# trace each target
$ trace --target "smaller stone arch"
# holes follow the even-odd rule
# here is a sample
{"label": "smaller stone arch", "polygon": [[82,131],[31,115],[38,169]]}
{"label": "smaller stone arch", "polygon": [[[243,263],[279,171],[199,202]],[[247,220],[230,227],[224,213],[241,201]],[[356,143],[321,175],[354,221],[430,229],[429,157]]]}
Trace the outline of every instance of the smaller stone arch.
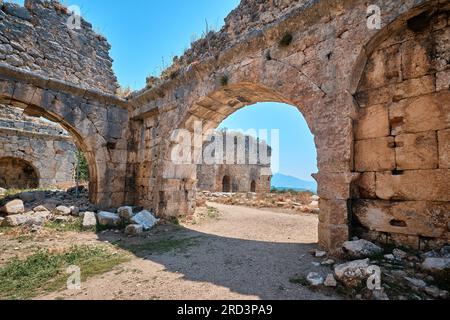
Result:
{"label": "smaller stone arch", "polygon": [[231,177],[229,175],[225,175],[222,180],[222,192],[231,192]]}
{"label": "smaller stone arch", "polygon": [[256,191],[256,181],[254,180],[252,180],[250,184],[250,192],[251,192],[255,193]]}
{"label": "smaller stone arch", "polygon": [[11,157],[4,157],[0,159],[0,187],[8,189],[33,189],[39,187],[39,173],[35,166],[34,166],[29,162],[23,159]]}

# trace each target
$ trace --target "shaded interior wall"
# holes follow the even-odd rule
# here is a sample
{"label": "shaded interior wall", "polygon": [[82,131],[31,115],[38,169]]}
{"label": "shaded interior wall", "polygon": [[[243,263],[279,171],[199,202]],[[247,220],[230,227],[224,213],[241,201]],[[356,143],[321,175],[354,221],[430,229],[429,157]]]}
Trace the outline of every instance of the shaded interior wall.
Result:
{"label": "shaded interior wall", "polygon": [[37,188],[39,184],[38,178],[37,174],[35,170],[30,164],[25,161],[21,159],[13,158],[0,158],[0,188],[11,189],[22,189]]}
{"label": "shaded interior wall", "polygon": [[0,1],[0,62],[16,67],[61,80],[110,93],[115,93],[118,86],[116,78],[112,70],[112,60],[109,56],[110,45],[104,37],[93,32],[92,25],[81,19],[81,29],[77,30],[68,29],[67,22],[70,16],[66,8],[56,1],[25,0],[25,6],[21,7],[15,4]]}
{"label": "shaded interior wall", "polygon": [[[3,188],[27,188],[32,187],[73,186],[76,164],[76,147],[68,133],[60,126],[42,119],[23,115],[23,110],[9,106],[0,105],[0,158],[10,159],[2,163],[2,172],[0,172],[0,183],[4,183]],[[21,178],[25,181],[20,183]],[[27,162],[28,166],[23,164]]]}
{"label": "shaded interior wall", "polygon": [[360,120],[356,123],[355,136],[355,169],[363,174],[356,185],[355,197],[361,200],[353,200],[353,212],[358,232],[366,237],[384,242],[422,249],[448,243],[450,238],[450,41],[449,12],[436,13],[426,12],[406,22],[403,27],[378,46],[368,60],[357,96],[360,107]]}

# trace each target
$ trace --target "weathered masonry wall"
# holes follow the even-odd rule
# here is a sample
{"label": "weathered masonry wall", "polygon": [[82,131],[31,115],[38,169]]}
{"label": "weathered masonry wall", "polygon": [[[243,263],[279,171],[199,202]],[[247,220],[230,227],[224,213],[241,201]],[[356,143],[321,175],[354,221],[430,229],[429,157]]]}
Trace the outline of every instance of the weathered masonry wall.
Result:
{"label": "weathered masonry wall", "polygon": [[24,116],[21,109],[0,105],[0,188],[28,188],[33,187],[72,186],[74,182],[74,174],[76,166],[76,147],[67,132],[59,126],[31,117]]}
{"label": "weathered masonry wall", "polygon": [[197,171],[197,179],[198,177],[197,187],[198,191],[225,192],[248,192],[265,193],[270,192],[271,186],[271,177],[261,166],[255,165],[199,165]]}
{"label": "weathered masonry wall", "polygon": [[[271,188],[271,167],[270,163],[271,149],[265,142],[260,142],[250,136],[244,136],[238,133],[229,131],[227,136],[227,131],[222,133],[223,147],[221,152],[227,152],[227,144],[233,139],[234,145],[232,149],[234,153],[233,159],[226,158],[218,162],[221,164],[201,164],[197,166],[197,189],[200,191],[223,192],[255,192],[262,193],[269,192]],[[203,145],[203,155],[207,156],[209,151],[216,148],[215,138],[209,138]],[[255,153],[256,158],[250,161],[250,143]],[[260,148],[266,148],[266,153],[260,154]],[[239,159],[239,152],[242,152],[242,159]],[[268,159],[261,158],[266,156]],[[215,150],[211,154],[215,154]]]}
{"label": "weathered masonry wall", "polygon": [[[155,209],[160,215],[173,216],[191,213],[195,205],[195,186],[199,177],[195,166],[174,164],[170,159],[176,143],[168,139],[177,128],[195,132],[195,122],[201,121],[205,130],[216,128],[224,119],[239,109],[251,104],[270,101],[286,103],[297,107],[305,118],[315,138],[318,155],[318,191],[320,198],[320,218],[319,233],[320,243],[331,250],[338,250],[343,241],[354,235],[372,236],[361,228],[390,234],[402,244],[416,247],[420,228],[413,223],[384,231],[372,219],[363,220],[362,209],[366,204],[375,205],[377,210],[372,210],[368,217],[379,210],[384,218],[392,216],[389,223],[403,225],[402,220],[395,217],[398,204],[409,207],[403,200],[429,201],[441,208],[433,211],[433,219],[442,232],[429,234],[435,240],[426,242],[432,246],[447,239],[443,229],[448,227],[448,208],[446,204],[450,181],[441,163],[433,169],[427,169],[430,159],[421,159],[418,168],[411,165],[413,158],[404,154],[409,152],[419,159],[424,152],[411,134],[434,131],[439,159],[447,146],[439,147],[446,127],[441,124],[428,129],[392,133],[390,128],[400,116],[391,112],[393,119],[386,120],[390,130],[382,136],[370,137],[374,128],[369,125],[363,126],[364,118],[377,124],[379,113],[366,111],[374,105],[390,102],[400,105],[406,99],[433,93],[439,94],[436,99],[448,94],[448,50],[442,42],[448,41],[447,29],[449,5],[448,1],[422,1],[408,2],[382,1],[378,4],[382,12],[382,30],[372,30],[367,27],[367,3],[363,1],[324,1],[244,1],[226,20],[226,24],[220,32],[210,34],[197,42],[164,73],[161,79],[149,79],[147,89],[135,94],[130,101],[134,123],[136,148],[132,156],[133,168],[129,182],[137,181],[138,195],[137,202]],[[440,68],[419,74],[422,66],[414,66],[413,62],[420,64],[423,58],[419,43],[425,32],[407,32],[409,38],[400,39],[399,35],[421,18],[422,14],[435,16],[434,29],[431,56],[440,61]],[[380,47],[390,47],[387,43],[403,44],[398,54],[391,48],[385,52],[387,79],[377,71],[370,75],[373,65],[384,59],[379,54]],[[375,186],[383,193],[372,198],[363,194],[360,184],[374,176]],[[410,209],[423,213],[415,220],[427,225],[424,204],[412,203]],[[425,184],[435,185],[418,198],[411,195]],[[400,235],[408,227],[416,233],[414,242]],[[380,146],[370,146],[374,138],[383,138]],[[395,71],[401,66],[405,73],[395,78]],[[440,113],[447,119],[448,109]],[[388,100],[374,102],[378,98]],[[145,162],[140,163],[138,154]],[[375,201],[384,201],[383,206]]]}
{"label": "weathered masonry wall", "polygon": [[426,248],[447,243],[450,239],[450,67],[450,29],[448,12],[429,12],[411,20],[377,46],[369,58],[358,90],[357,99],[361,107],[360,116],[355,128],[355,170],[362,173],[355,196],[360,199],[354,201],[353,210],[355,217],[355,223],[366,236],[385,242],[407,245],[416,248]]}
{"label": "weathered masonry wall", "polygon": [[19,5],[0,1],[0,62],[45,76],[64,80],[79,85],[97,89],[110,93],[115,93],[117,86],[117,81],[112,69],[112,61],[108,53],[110,46],[105,38],[93,32],[90,24],[81,19],[82,28],[78,30],[70,30],[67,26],[67,22],[70,15],[65,7],[55,1],[25,0],[25,7],[20,7]]}

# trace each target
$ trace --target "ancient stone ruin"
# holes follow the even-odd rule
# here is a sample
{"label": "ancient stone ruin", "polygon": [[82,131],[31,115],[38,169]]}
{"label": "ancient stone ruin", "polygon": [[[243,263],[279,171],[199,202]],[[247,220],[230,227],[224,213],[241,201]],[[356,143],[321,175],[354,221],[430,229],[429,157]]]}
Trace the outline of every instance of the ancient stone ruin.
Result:
{"label": "ancient stone ruin", "polygon": [[61,127],[38,118],[23,116],[22,109],[2,105],[0,109],[0,188],[13,189],[20,189],[58,187],[68,187],[74,184],[76,160],[76,148],[67,132]]}
{"label": "ancient stone ruin", "polygon": [[302,113],[315,137],[319,171],[315,177],[319,184],[320,208],[320,244],[333,252],[355,234],[389,243],[395,243],[422,249],[436,246],[450,239],[450,197],[449,136],[450,30],[448,1],[377,1],[381,11],[381,25],[379,29],[368,24],[368,3],[362,0],[272,1],[243,1],[227,18],[223,30],[207,34],[165,71],[160,79],[149,78],[147,87],[124,100],[116,96],[117,81],[113,73],[106,40],[93,32],[90,24],[84,21],[80,30],[67,29],[68,11],[55,1],[26,0],[24,8],[3,2],[0,14],[0,103],[24,109],[25,114],[45,117],[58,123],[71,134],[77,146],[87,157],[91,178],[89,191],[91,201],[101,207],[117,207],[125,204],[142,206],[162,217],[186,215],[194,210],[197,179],[196,164],[175,164],[170,157],[179,142],[172,138],[174,130],[183,129],[194,132],[194,123],[201,121],[205,130],[215,128],[227,117],[241,108],[259,102],[281,102],[296,106]]}
{"label": "ancient stone ruin", "polygon": [[[222,143],[223,147],[219,148],[219,152],[226,153],[227,158],[219,161],[215,160],[217,146],[215,138],[211,138],[203,144],[203,154],[211,153],[210,163],[203,162],[197,166],[197,190],[202,191],[233,193],[268,193],[271,189],[271,148],[263,141],[259,141],[251,136],[247,136],[238,133],[225,131],[217,133]],[[231,149],[227,149],[227,145],[231,145]],[[231,154],[232,158],[227,157]],[[262,150],[264,147],[266,151]]]}

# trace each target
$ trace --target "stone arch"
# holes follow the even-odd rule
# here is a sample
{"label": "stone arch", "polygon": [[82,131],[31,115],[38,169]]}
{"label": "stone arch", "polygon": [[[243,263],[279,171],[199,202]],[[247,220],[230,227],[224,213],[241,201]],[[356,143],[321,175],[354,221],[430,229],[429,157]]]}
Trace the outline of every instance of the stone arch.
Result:
{"label": "stone arch", "polygon": [[446,223],[450,218],[450,185],[450,171],[448,147],[450,143],[450,94],[448,81],[450,74],[448,37],[450,33],[450,26],[443,21],[448,19],[449,8],[441,7],[434,1],[429,1],[401,15],[372,38],[366,45],[357,63],[350,81],[350,87],[358,104],[358,116],[355,122],[355,170],[361,177],[354,182],[353,191],[352,212],[356,235],[378,241],[420,249],[428,249],[447,243],[450,238],[450,231]]}
{"label": "stone arch", "polygon": [[26,160],[21,158],[11,157],[0,157],[0,187],[8,189],[30,189],[39,187],[39,180],[40,178],[38,169],[30,162]]}
{"label": "stone arch", "polygon": [[105,165],[110,157],[103,138],[98,132],[97,128],[86,117],[82,109],[88,105],[80,98],[76,96],[61,92],[43,88],[24,82],[8,79],[0,80],[0,100],[6,104],[14,106],[23,109],[25,114],[33,116],[43,117],[60,125],[71,135],[76,146],[86,157],[88,164],[90,176],[90,182],[89,189],[91,202],[102,206],[110,202],[103,194],[105,187],[101,182],[107,174]]}
{"label": "stone arch", "polygon": [[226,192],[227,193],[232,191],[232,186],[231,188],[232,182],[231,177],[229,175],[225,175],[222,180],[222,192]]}
{"label": "stone arch", "polygon": [[252,180],[250,184],[250,192],[255,193],[257,191],[256,188],[256,181],[254,180]]}

